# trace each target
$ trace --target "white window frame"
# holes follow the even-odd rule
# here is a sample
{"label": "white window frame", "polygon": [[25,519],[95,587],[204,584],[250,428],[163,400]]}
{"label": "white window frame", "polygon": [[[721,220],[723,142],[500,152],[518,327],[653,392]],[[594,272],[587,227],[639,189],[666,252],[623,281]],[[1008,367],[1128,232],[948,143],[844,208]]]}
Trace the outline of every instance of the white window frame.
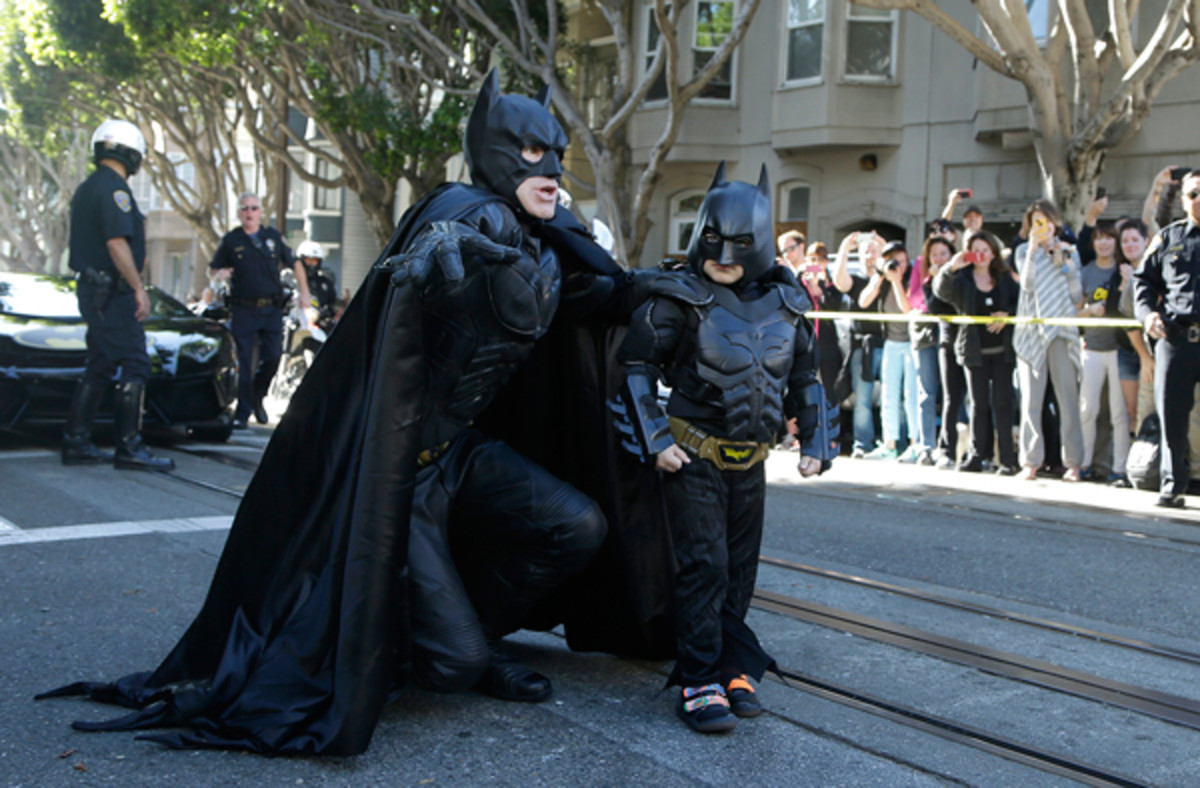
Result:
{"label": "white window frame", "polygon": [[681,255],[686,254],[687,248],[686,242],[681,248],[677,248],[681,230],[684,225],[690,222],[693,226],[698,217],[698,210],[684,212],[681,207],[685,201],[698,197],[703,198],[705,191],[701,189],[690,189],[676,195],[669,201],[669,219],[668,223],[670,235],[667,246],[667,254],[674,255]]}
{"label": "white window frame", "polygon": [[[656,47],[650,45],[652,31],[656,29],[656,23],[654,17],[654,0],[648,0],[643,5],[645,22],[642,33],[642,75],[647,74],[653,61]],[[647,105],[660,105],[666,102],[668,96],[654,97],[648,93],[643,103]],[[665,64],[659,78],[665,80],[666,76]]]}
{"label": "white window frame", "polygon": [[[829,27],[829,0],[823,0],[822,7],[822,15],[819,21],[812,20],[796,25],[792,25],[790,10],[791,0],[786,0],[782,5],[784,19],[782,27],[784,36],[782,46],[782,82],[786,87],[815,85],[824,82],[827,47],[827,35]],[[789,78],[788,71],[791,37],[792,30],[804,27],[811,27],[819,24],[822,28],[821,37],[822,47],[820,69],[817,75],[797,78]]]}
{"label": "white window frame", "polygon": [[[701,2],[709,4],[720,4],[727,3],[732,6],[731,18],[736,19],[738,11],[738,0],[697,0],[693,5],[691,20],[692,33],[690,47],[691,67],[693,76],[697,70],[696,52],[703,52],[714,53],[720,48],[721,43],[714,47],[700,47],[697,41],[699,30],[699,6]],[[693,101],[698,104],[713,105],[728,105],[735,104],[737,99],[737,65],[739,45],[731,54],[726,64],[729,68],[729,88],[730,94],[728,98],[706,97],[698,94]]]}
{"label": "white window frame", "polygon": [[[342,210],[342,187],[326,188],[313,184],[312,195],[312,211],[336,214]],[[340,176],[340,169],[323,157],[317,157],[314,163],[314,174],[321,178],[334,179]],[[319,205],[320,199],[323,195],[328,197],[329,205]]]}
{"label": "white window frame", "polygon": [[882,23],[886,18],[882,16],[875,16],[856,18],[853,14],[853,2],[848,2],[845,7],[846,11],[841,66],[844,81],[848,83],[865,84],[890,84],[896,82],[897,76],[899,14],[894,10],[889,11],[886,20],[891,26],[890,54],[891,52],[889,75],[850,74],[847,69],[847,62],[850,52],[850,25],[856,22],[869,23]]}

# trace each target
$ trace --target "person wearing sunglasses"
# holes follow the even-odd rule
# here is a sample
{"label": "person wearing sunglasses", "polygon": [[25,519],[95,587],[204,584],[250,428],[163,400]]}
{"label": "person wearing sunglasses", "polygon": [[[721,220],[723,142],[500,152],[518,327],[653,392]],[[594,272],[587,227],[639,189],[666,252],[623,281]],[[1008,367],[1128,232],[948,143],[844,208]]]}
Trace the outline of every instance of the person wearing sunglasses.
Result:
{"label": "person wearing sunglasses", "polygon": [[1194,384],[1200,381],[1200,299],[1196,298],[1200,268],[1200,171],[1190,170],[1181,180],[1181,202],[1187,217],[1169,225],[1155,235],[1138,268],[1133,274],[1135,313],[1148,337],[1160,340],[1155,347],[1155,399],[1161,422],[1162,435],[1159,507],[1183,508],[1190,475],[1188,457],[1188,418],[1194,403]]}
{"label": "person wearing sunglasses", "polygon": [[262,205],[257,193],[245,193],[239,197],[238,218],[241,224],[224,236],[209,266],[214,279],[231,282],[232,292],[229,302],[232,306],[231,327],[236,342],[238,359],[238,397],[233,426],[237,429],[246,429],[251,413],[259,424],[267,424],[268,418],[263,401],[282,355],[283,331],[283,309],[287,300],[280,275],[282,266],[287,265],[293,269],[302,304],[311,303],[305,267],[295,256],[277,228],[262,226]]}

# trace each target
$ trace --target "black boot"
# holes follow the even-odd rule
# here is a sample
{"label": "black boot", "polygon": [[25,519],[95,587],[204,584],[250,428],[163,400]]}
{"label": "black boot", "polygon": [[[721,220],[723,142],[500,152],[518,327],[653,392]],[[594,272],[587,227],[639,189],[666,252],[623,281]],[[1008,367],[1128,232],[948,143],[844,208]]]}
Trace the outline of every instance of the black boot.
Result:
{"label": "black boot", "polygon": [[489,664],[474,688],[480,693],[504,700],[535,703],[544,701],[550,698],[553,692],[551,683],[549,678],[517,662],[512,658],[493,648]]}
{"label": "black boot", "polygon": [[77,386],[74,392],[64,431],[61,452],[61,457],[63,465],[75,465],[105,463],[113,461],[113,454],[99,450],[91,441],[92,427],[100,400],[107,385],[84,377]]}
{"label": "black boot", "polygon": [[118,469],[138,469],[160,471],[174,470],[175,465],[172,459],[155,457],[143,443],[140,434],[145,385],[142,381],[123,381],[118,386],[118,395],[114,410],[114,428],[116,440],[116,451],[113,465]]}

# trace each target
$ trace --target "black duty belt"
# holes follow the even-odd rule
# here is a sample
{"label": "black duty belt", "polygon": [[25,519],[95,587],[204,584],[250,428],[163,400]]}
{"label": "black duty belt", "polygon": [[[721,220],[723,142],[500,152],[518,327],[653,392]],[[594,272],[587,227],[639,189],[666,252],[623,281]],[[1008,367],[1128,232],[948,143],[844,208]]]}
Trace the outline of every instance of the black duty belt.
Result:
{"label": "black duty belt", "polygon": [[278,302],[278,297],[250,298],[239,298],[235,297],[230,299],[231,303],[236,306],[262,307],[267,306],[275,306]]}
{"label": "black duty belt", "polygon": [[763,460],[769,455],[770,444],[729,440],[710,435],[695,427],[685,420],[675,417],[668,417],[672,436],[677,444],[696,456],[711,461],[719,470],[747,470]]}

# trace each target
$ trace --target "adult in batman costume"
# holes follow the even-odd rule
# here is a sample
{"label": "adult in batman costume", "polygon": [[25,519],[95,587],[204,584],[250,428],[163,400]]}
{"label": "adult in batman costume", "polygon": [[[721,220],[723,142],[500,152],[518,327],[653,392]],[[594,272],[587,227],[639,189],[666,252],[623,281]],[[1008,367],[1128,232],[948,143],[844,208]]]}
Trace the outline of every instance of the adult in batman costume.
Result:
{"label": "adult in batman costume", "polygon": [[[596,425],[615,384],[606,373],[612,316],[628,315],[639,296],[639,279],[617,267],[555,199],[565,135],[548,110],[548,90],[535,99],[501,95],[495,71],[487,79],[468,122],[463,144],[474,185],[444,184],[409,210],[292,400],[239,507],[204,607],[159,668],[108,683],[78,682],[41,697],[79,694],[136,709],[126,717],[101,723],[74,723],[81,730],[176,729],[143,737],[174,747],[243,749],[270,754],[357,754],[366,749],[385,702],[411,683],[446,692],[474,686],[499,697],[536,701],[549,695],[549,680],[505,658],[498,639],[519,627],[564,624],[571,647],[650,656],[668,654],[663,623],[669,615],[668,558],[652,504],[636,517],[631,496],[604,427],[575,430],[564,455],[559,418]],[[325,463],[309,463],[311,445],[325,446]]]}
{"label": "adult in batman costume", "polygon": [[[619,352],[628,374],[622,394],[631,450],[663,470],[676,567],[675,582],[677,661],[669,682],[682,685],[677,708],[680,717],[698,732],[712,733],[732,730],[738,719],[762,713],[750,678],[759,679],[774,663],[745,621],[754,589],[764,519],[765,477],[762,463],[785,420],[795,417],[803,450],[798,469],[806,478],[828,468],[837,453],[837,409],[829,405],[817,377],[818,361],[813,329],[805,317],[812,304],[789,270],[775,264],[768,178],[763,166],[758,185],[726,180],[722,162],[699,209],[687,254],[687,268],[654,282],[649,300],[637,310]],[[671,386],[671,396],[663,408],[656,393],[660,378]]]}

